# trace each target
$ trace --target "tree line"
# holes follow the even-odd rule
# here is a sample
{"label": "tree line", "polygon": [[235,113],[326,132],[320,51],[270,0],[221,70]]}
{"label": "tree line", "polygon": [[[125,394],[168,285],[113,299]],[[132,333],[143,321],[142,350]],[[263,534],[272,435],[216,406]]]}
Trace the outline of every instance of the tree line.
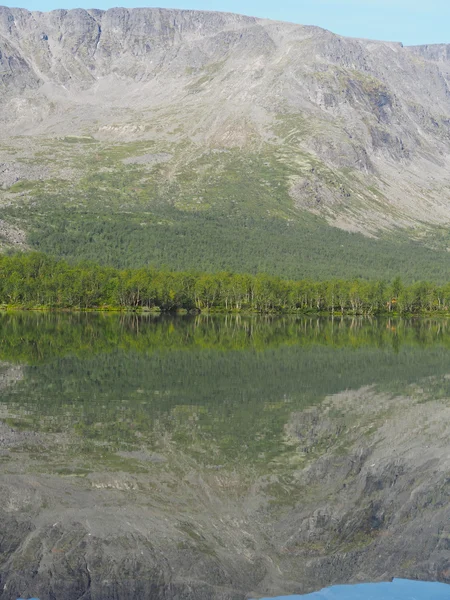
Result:
{"label": "tree line", "polygon": [[164,271],[148,268],[121,270],[89,263],[70,264],[39,253],[26,253],[0,256],[0,305],[7,307],[66,309],[86,310],[90,309],[117,310],[123,309],[144,310],[210,312],[214,311],[271,313],[296,312],[300,313],[381,314],[387,313],[416,314],[423,312],[447,312],[450,308],[450,283],[441,285],[423,281],[404,286],[399,276],[392,281],[343,280],[315,281],[308,279],[297,281],[262,274],[252,275],[227,272],[209,273]]}

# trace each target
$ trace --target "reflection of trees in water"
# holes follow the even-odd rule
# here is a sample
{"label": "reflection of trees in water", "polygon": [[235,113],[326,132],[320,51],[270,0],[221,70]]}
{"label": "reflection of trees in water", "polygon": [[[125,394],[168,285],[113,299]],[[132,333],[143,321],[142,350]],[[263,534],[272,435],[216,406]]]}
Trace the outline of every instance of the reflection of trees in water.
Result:
{"label": "reflection of trees in water", "polygon": [[25,378],[2,395],[3,405],[22,407],[35,427],[74,427],[87,439],[114,441],[118,444],[153,440],[156,426],[186,444],[195,437],[202,448],[218,448],[232,460],[240,459],[265,461],[285,451],[283,444],[284,426],[291,413],[315,405],[328,395],[369,385],[400,394],[409,385],[425,377],[439,377],[440,397],[447,391],[447,382],[442,376],[449,370],[445,327],[430,320],[407,321],[354,318],[302,319],[269,317],[261,318],[195,316],[170,317],[96,314],[28,314],[0,315],[2,334],[0,349],[2,359],[29,364],[24,369]]}
{"label": "reflection of trees in water", "polygon": [[0,359],[33,364],[68,354],[84,356],[88,347],[90,353],[99,353],[119,348],[146,353],[162,349],[205,348],[221,350],[264,350],[284,346],[300,346],[319,345],[336,348],[359,348],[366,347],[393,348],[396,352],[403,346],[432,347],[438,343],[446,347],[450,347],[450,325],[446,319],[378,319],[371,317],[357,317],[303,318],[269,316],[247,317],[239,315],[214,316],[206,315],[167,317],[156,315],[119,314],[59,313],[24,313],[0,313]]}

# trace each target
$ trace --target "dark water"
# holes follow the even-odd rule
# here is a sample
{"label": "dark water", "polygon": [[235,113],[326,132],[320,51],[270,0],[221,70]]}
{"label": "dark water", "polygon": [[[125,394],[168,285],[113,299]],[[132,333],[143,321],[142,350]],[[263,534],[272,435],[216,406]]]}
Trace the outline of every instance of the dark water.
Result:
{"label": "dark water", "polygon": [[[194,582],[212,577],[210,597],[306,593],[328,585],[402,577],[450,582],[450,322],[425,320],[296,319],[292,318],[186,317],[174,318],[76,314],[0,314],[0,416],[4,430],[0,449],[3,495],[11,503],[17,489],[28,497],[14,512],[41,524],[44,539],[51,521],[59,521],[63,529],[70,527],[66,517],[93,528],[82,535],[95,536],[98,544],[114,544],[107,523],[94,527],[105,506],[111,507],[111,519],[122,519],[124,508],[138,520],[159,518],[154,543],[183,582],[187,571]],[[0,557],[9,578],[11,559],[26,553],[26,547],[12,544]],[[32,508],[34,491],[44,481],[54,487],[51,498],[39,491],[39,509]],[[23,588],[36,595],[36,580],[45,592],[46,578],[40,574],[30,583],[23,574]],[[134,564],[130,577],[142,578],[142,565]],[[82,494],[92,489],[92,502]],[[141,542],[133,537],[137,555]],[[125,524],[120,539],[129,535]]]}

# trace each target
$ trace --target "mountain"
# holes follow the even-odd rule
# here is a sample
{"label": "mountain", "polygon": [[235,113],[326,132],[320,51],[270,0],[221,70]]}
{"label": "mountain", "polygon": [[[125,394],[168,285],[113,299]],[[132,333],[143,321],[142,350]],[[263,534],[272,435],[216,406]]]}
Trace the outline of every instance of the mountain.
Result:
{"label": "mountain", "polygon": [[450,45],[405,47],[401,44],[341,37],[323,29],[223,13],[156,9],[62,10],[45,13],[0,7],[0,162],[1,242],[4,249],[31,247],[69,258],[87,258],[124,267],[150,263],[175,268],[262,270],[290,276],[392,276],[398,272],[406,277],[444,279],[450,275],[448,264],[450,205]]}

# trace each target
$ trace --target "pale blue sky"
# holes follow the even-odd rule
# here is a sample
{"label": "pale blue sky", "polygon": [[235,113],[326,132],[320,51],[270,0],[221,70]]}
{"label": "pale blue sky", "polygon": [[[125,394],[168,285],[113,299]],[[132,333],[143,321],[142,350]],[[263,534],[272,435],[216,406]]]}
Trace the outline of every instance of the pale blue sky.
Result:
{"label": "pale blue sky", "polygon": [[57,8],[72,8],[76,7],[105,9],[115,6],[135,7],[140,6],[156,6],[166,8],[188,8],[193,9],[226,11],[320,26],[343,35],[387,40],[400,41],[405,44],[450,43],[450,0],[152,0],[7,0],[5,4],[9,6],[18,6],[32,10],[51,10]]}

